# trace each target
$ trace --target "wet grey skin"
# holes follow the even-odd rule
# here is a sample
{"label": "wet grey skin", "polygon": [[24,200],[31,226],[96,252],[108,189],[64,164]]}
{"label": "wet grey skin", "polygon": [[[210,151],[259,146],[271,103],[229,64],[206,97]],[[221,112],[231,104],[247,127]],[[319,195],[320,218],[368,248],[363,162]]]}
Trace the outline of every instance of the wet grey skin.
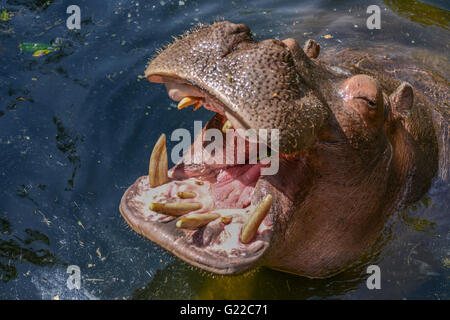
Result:
{"label": "wet grey skin", "polygon": [[287,48],[286,44],[278,40],[266,40],[258,43],[251,39],[250,29],[244,24],[216,23],[212,27],[199,29],[184,36],[170,45],[151,62],[145,74],[147,79],[152,82],[165,82],[164,77],[176,79],[182,83],[191,84],[209,94],[227,112],[245,129],[280,129],[280,151],[284,153],[292,153],[308,146],[312,141],[315,129],[324,122],[328,115],[328,111],[321,98],[305,81],[300,71],[309,60],[301,49],[295,57]]}
{"label": "wet grey skin", "polygon": [[[120,204],[121,214],[133,229],[192,265],[220,274],[236,274],[261,266],[314,278],[328,277],[345,269],[372,245],[380,233],[388,216],[397,210],[419,199],[427,190],[438,169],[440,147],[448,149],[448,145],[438,146],[437,132],[448,125],[447,117],[436,126],[433,108],[427,97],[407,83],[392,79],[377,70],[363,69],[356,63],[331,66],[319,59],[320,46],[310,39],[302,50],[294,39],[254,41],[247,26],[224,21],[196,28],[182,36],[159,52],[148,65],[145,75],[150,82],[165,84],[169,95],[175,102],[187,97],[196,97],[201,100],[204,107],[217,113],[203,129],[220,129],[228,119],[234,128],[253,129],[278,129],[280,133],[280,171],[274,176],[259,176],[250,195],[251,204],[256,205],[269,193],[273,199],[266,220],[269,229],[256,237],[260,245],[255,246],[256,241],[236,247],[237,256],[213,250],[213,245],[223,234],[224,227],[212,222],[193,231],[176,228],[177,218],[153,221],[143,218],[149,209],[136,199],[146,191],[147,176],[140,177],[125,193]],[[223,168],[205,165],[191,166],[182,161],[169,171],[169,180],[182,182],[189,177],[211,182],[214,189],[217,177]],[[243,226],[248,217],[244,214],[236,218]],[[227,237],[240,237],[235,233]]]}

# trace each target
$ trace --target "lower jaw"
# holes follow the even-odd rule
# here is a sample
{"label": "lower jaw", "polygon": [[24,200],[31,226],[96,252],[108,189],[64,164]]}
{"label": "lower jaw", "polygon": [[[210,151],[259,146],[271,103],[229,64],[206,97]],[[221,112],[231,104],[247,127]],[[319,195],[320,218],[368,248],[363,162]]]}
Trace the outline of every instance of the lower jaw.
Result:
{"label": "lower jaw", "polygon": [[255,242],[251,245],[246,247],[242,254],[234,255],[229,251],[218,250],[213,246],[203,246],[196,242],[201,234],[201,230],[180,232],[175,226],[176,220],[162,223],[144,220],[138,209],[138,211],[129,200],[133,197],[133,188],[146,178],[145,176],[138,179],[135,185],[131,186],[125,193],[121,201],[120,212],[130,227],[143,236],[149,239],[187,263],[207,271],[219,274],[226,275],[239,274],[255,267],[261,264],[261,259],[269,245],[269,241],[259,242]]}
{"label": "lower jaw", "polygon": [[[268,215],[261,224],[255,237],[248,243],[242,243],[240,239],[241,229],[248,217],[255,208],[254,204],[243,205],[222,203],[217,204],[213,197],[214,193],[210,191],[215,185],[207,181],[194,178],[190,178],[183,180],[172,180],[160,187],[150,188],[147,176],[142,176],[127,190],[122,199],[120,208],[122,214],[129,225],[137,232],[148,238],[190,264],[215,273],[224,274],[234,274],[243,272],[257,265],[270,243],[272,235],[272,217]],[[175,195],[181,190],[190,190],[196,192],[202,203],[202,209],[204,213],[213,212],[220,214],[220,218],[196,229],[187,229],[179,228],[175,225],[183,218],[174,217],[155,212],[148,209],[151,202],[163,200],[158,198],[158,194],[163,189],[168,189],[171,196]],[[224,223],[222,218],[229,218],[228,222]],[[256,189],[252,187],[252,197]],[[196,185],[200,181],[204,184]],[[189,212],[186,216],[192,215]],[[190,185],[194,189],[189,189]]]}

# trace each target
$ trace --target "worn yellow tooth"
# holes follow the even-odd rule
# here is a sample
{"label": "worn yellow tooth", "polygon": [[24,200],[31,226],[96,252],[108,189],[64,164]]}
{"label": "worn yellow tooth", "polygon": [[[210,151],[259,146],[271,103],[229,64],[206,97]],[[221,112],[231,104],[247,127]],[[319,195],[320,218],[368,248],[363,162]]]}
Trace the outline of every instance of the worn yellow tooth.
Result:
{"label": "worn yellow tooth", "polygon": [[195,181],[195,184],[199,185],[203,185],[204,183],[201,181]]}
{"label": "worn yellow tooth", "polygon": [[149,183],[152,188],[162,185],[168,182],[168,161],[166,145],[166,138],[164,134],[162,134],[156,143],[154,147],[150,158],[149,169]]}
{"label": "worn yellow tooth", "polygon": [[251,214],[247,221],[244,225],[241,231],[240,240],[242,243],[246,244],[252,241],[255,236],[260,225],[266,216],[270,209],[272,204],[272,196],[269,194],[264,197]]}
{"label": "worn yellow tooth", "polygon": [[196,197],[196,193],[192,192],[179,192],[178,191],[177,196],[182,199],[187,199],[194,198]]}
{"label": "worn yellow tooth", "polygon": [[188,216],[182,218],[177,221],[176,226],[176,227],[180,228],[195,229],[199,228],[215,220],[221,216],[217,213],[201,213],[199,214],[192,214]]}
{"label": "worn yellow tooth", "polygon": [[230,222],[231,224],[232,218],[233,217],[222,217],[221,220],[223,224],[228,225]]}
{"label": "worn yellow tooth", "polygon": [[195,202],[193,203],[152,203],[149,207],[150,210],[160,213],[166,214],[172,216],[180,216],[185,214],[202,208],[202,204],[200,203]]}
{"label": "worn yellow tooth", "polygon": [[232,129],[233,128],[231,123],[230,120],[227,120],[223,126],[222,128],[222,132],[225,133],[226,133],[227,128],[228,129]]}
{"label": "worn yellow tooth", "polygon": [[200,102],[202,98],[194,97],[186,96],[188,97],[185,97],[179,102],[177,107],[178,109],[182,109],[190,105],[196,104]]}

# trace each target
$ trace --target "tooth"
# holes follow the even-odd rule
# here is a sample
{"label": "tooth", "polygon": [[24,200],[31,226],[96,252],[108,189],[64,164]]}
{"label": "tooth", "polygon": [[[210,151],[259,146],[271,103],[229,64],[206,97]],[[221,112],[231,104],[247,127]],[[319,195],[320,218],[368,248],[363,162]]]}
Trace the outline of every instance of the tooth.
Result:
{"label": "tooth", "polygon": [[186,96],[188,97],[185,97],[179,102],[177,107],[178,109],[182,109],[190,105],[192,105],[200,102],[202,98],[194,97]]}
{"label": "tooth", "polygon": [[195,202],[193,203],[152,203],[149,207],[150,210],[160,213],[166,214],[172,216],[181,216],[185,214],[202,208],[202,204],[200,203]]}
{"label": "tooth", "polygon": [[272,196],[268,193],[263,199],[257,206],[251,214],[247,221],[242,228],[240,237],[240,241],[245,244],[251,242],[255,236],[260,225],[266,216],[270,209],[272,204]]}
{"label": "tooth", "polygon": [[232,218],[233,217],[222,217],[221,220],[223,224],[228,225],[230,222],[231,224]]}
{"label": "tooth", "polygon": [[177,195],[179,198],[184,199],[194,198],[196,197],[196,193],[192,192],[178,192]]}
{"label": "tooth", "polygon": [[204,183],[201,181],[195,181],[195,184],[199,185],[203,185]]}
{"label": "tooth", "polygon": [[149,169],[149,179],[150,187],[156,187],[164,184],[168,182],[168,160],[166,146],[166,138],[164,134],[162,134],[156,143],[154,147],[150,158]]}
{"label": "tooth", "polygon": [[228,119],[223,126],[222,128],[222,132],[225,133],[226,133],[227,128],[228,129],[232,129],[233,128],[231,123]]}
{"label": "tooth", "polygon": [[195,111],[201,107],[202,105],[201,101],[199,101],[196,103],[195,104],[193,108],[194,112]]}
{"label": "tooth", "polygon": [[220,217],[220,215],[216,213],[204,213],[202,214],[192,214],[188,216],[182,218],[177,221],[176,226],[176,227],[180,228],[195,229],[199,228]]}

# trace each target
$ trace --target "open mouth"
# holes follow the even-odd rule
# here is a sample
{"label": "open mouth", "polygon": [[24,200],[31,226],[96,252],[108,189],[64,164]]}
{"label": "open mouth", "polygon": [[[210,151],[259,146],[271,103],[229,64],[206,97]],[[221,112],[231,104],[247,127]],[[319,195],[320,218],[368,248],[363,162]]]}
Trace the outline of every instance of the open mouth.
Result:
{"label": "open mouth", "polygon": [[[168,171],[168,163],[165,136],[161,136],[155,145],[151,156],[148,176],[140,177],[123,195],[120,206],[121,214],[133,229],[187,262],[206,270],[222,274],[232,274],[242,272],[255,266],[261,261],[271,242],[280,214],[286,211],[297,188],[288,184],[289,176],[302,168],[300,156],[291,156],[278,154],[280,170],[275,176],[261,176],[261,169],[270,165],[270,147],[268,154],[257,154],[257,159],[252,159],[249,150],[255,142],[239,135],[236,129],[246,129],[246,123],[212,95],[191,83],[175,78],[163,76],[152,76],[148,78],[151,82],[165,83],[170,98],[178,102],[179,109],[191,106],[196,110],[202,106],[216,113],[203,129],[181,161]],[[219,162],[210,152],[205,152],[209,144],[201,139],[209,128],[221,132],[224,143]],[[228,149],[227,145],[240,143],[245,146],[243,150],[244,163],[237,161],[239,148],[235,147]],[[193,148],[199,138],[201,148]]]}

